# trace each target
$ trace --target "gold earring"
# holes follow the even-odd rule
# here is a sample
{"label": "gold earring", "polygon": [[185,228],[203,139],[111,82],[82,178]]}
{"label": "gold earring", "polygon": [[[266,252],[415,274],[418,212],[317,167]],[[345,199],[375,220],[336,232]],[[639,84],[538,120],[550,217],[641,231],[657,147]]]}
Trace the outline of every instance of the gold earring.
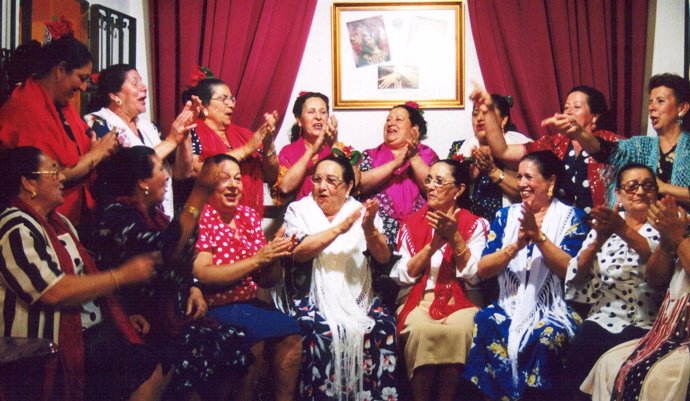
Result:
{"label": "gold earring", "polygon": [[37,192],[33,190],[30,193],[30,197],[31,199],[35,199],[37,196]]}
{"label": "gold earring", "polygon": [[116,97],[115,102],[117,105],[121,105],[122,104],[122,100],[118,98],[117,99]]}
{"label": "gold earring", "polygon": [[553,193],[554,187],[552,186],[550,186],[548,190],[548,191],[547,195],[549,199],[553,198]]}
{"label": "gold earring", "polygon": [[144,190],[144,195],[147,196],[149,195],[149,187],[145,187]]}

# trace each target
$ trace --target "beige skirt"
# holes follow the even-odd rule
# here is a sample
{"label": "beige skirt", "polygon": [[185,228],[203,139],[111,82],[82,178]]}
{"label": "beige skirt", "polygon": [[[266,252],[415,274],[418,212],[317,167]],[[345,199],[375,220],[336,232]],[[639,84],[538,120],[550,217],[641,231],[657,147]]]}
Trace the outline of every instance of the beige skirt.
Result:
{"label": "beige skirt", "polygon": [[[419,366],[445,364],[464,364],[473,340],[474,317],[478,310],[475,306],[459,310],[443,319],[437,320],[430,317],[429,308],[434,297],[433,291],[427,291],[418,306],[409,313],[400,337],[404,345],[404,354],[409,378],[412,378],[414,370]],[[402,306],[398,308],[398,315],[402,309]]]}
{"label": "beige skirt", "polygon": [[[639,401],[685,401],[688,385],[688,377],[690,377],[690,355],[688,351],[688,347],[684,346],[677,349],[656,362],[647,374],[642,385]],[[611,349],[601,356],[580,387],[583,392],[592,395],[592,401],[609,401],[611,396],[618,371],[626,359],[634,350],[638,340],[630,340]]]}

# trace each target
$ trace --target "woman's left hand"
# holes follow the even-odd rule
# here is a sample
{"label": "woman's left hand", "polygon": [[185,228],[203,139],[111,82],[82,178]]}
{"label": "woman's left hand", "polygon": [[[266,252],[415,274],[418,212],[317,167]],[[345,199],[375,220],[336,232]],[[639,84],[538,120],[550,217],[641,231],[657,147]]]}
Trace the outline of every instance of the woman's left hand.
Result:
{"label": "woman's left hand", "polygon": [[540,228],[537,224],[535,216],[528,208],[523,206],[523,216],[519,220],[521,225],[519,230],[523,232],[524,236],[532,242],[539,242],[540,232]]}
{"label": "woman's left hand", "polygon": [[474,159],[474,165],[479,169],[481,173],[487,175],[497,168],[494,161],[489,148],[486,146],[482,146],[480,147],[475,147],[472,151],[472,156]]}
{"label": "woman's left hand", "polygon": [[338,141],[338,122],[336,116],[332,114],[327,122],[325,133],[325,138],[326,144],[330,146]]}
{"label": "woman's left hand", "polygon": [[648,221],[660,234],[662,241],[677,245],[684,237],[688,221],[688,216],[684,209],[678,206],[674,197],[666,195],[663,199],[651,203],[648,212]]}
{"label": "woman's left hand", "polygon": [[426,215],[427,221],[430,225],[440,237],[447,241],[451,241],[457,231],[457,221],[453,215],[448,215],[442,212],[438,211],[429,210]]}
{"label": "woman's left hand", "polygon": [[541,125],[543,127],[549,127],[555,131],[562,133],[573,139],[576,133],[581,132],[579,131],[584,129],[577,122],[574,117],[566,114],[559,113],[555,113],[552,117],[542,120]]}
{"label": "woman's left hand", "polygon": [[200,289],[196,287],[192,286],[189,291],[189,295],[187,300],[186,315],[196,319],[203,317],[206,313],[208,309],[208,306],[206,302]]}
{"label": "woman's left hand", "polygon": [[191,101],[187,101],[183,109],[173,122],[171,126],[170,134],[168,136],[176,145],[183,141],[188,136],[189,130],[196,127],[196,123],[195,122],[198,117],[201,107],[201,103],[198,97],[193,96]]}
{"label": "woman's left hand", "polygon": [[374,199],[369,199],[364,202],[364,216],[362,222],[362,227],[365,232],[372,232],[376,230],[374,222],[375,217],[379,208],[379,204],[378,200]]}

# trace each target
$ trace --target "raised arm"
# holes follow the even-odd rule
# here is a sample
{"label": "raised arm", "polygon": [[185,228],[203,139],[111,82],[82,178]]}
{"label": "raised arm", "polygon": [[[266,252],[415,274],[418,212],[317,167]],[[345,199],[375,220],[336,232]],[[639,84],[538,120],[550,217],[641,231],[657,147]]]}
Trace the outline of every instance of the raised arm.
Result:
{"label": "raised arm", "polygon": [[321,232],[309,235],[304,238],[294,250],[294,260],[298,262],[305,262],[314,258],[335,240],[339,235],[348,231],[361,215],[361,211],[357,210],[340,223]]}

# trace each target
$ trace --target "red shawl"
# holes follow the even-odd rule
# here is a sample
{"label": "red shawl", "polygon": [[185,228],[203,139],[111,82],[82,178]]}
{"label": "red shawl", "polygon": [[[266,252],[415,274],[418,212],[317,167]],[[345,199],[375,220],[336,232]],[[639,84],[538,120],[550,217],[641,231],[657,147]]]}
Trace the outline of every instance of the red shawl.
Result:
{"label": "red shawl", "polygon": [[[240,164],[243,186],[243,193],[240,204],[253,208],[261,216],[263,216],[264,204],[264,191],[262,165],[262,157],[258,152],[254,152],[243,160]],[[199,160],[203,161],[207,158],[215,155],[225,153],[230,150],[217,133],[201,120],[197,120],[196,132],[203,151],[199,156]],[[239,126],[231,123],[226,130],[226,137],[232,149],[236,149],[242,147],[250,140],[254,133],[248,129]]]}
{"label": "red shawl", "polygon": [[[593,206],[607,205],[606,199],[607,185],[606,179],[607,175],[606,172],[607,164],[599,162],[591,156],[587,158],[588,179],[592,196]],[[524,145],[527,153],[545,150],[549,151],[554,154],[561,160],[565,159],[567,150],[571,140],[567,135],[560,133],[550,135],[546,135],[533,142]],[[593,132],[594,136],[601,138],[605,140],[614,142],[624,138],[610,131],[604,130],[598,130]]]}
{"label": "red shawl", "polygon": [[[429,313],[432,318],[437,320],[444,318],[458,310],[474,306],[467,298],[460,279],[456,278],[452,247],[446,246],[434,289],[434,299],[430,307]],[[402,238],[406,237],[406,244],[412,256],[416,255],[425,245],[431,242],[433,231],[425,217],[429,207],[425,206],[407,217],[405,223],[398,236],[398,250],[402,245]],[[398,316],[397,328],[399,333],[403,330],[406,319],[410,312],[420,303],[425,291],[430,271],[430,264],[426,264],[423,275],[414,285],[406,300],[402,310]],[[478,224],[484,224],[482,220],[465,209],[461,209],[456,215],[458,230],[464,240],[468,241]],[[484,229],[486,235],[486,227]]]}
{"label": "red shawl", "polygon": [[[59,328],[59,345],[61,352],[64,375],[65,400],[83,400],[84,359],[84,347],[82,333],[82,325],[79,307],[61,309]],[[60,268],[67,275],[75,275],[73,261],[67,249],[61,242],[58,236],[66,233],[71,236],[78,249],[79,254],[84,263],[84,269],[87,274],[96,274],[100,272],[89,252],[79,241],[68,225],[57,212],[53,212],[48,215],[48,222],[29,205],[19,199],[15,199],[12,205],[35,219],[45,231],[51,244],[57,255]],[[103,298],[106,313],[113,320],[115,325],[131,344],[144,344],[143,340],[136,332],[117,300],[112,296],[107,296]],[[47,368],[49,372],[56,367],[52,366]]]}
{"label": "red shawl", "polygon": [[[34,146],[63,166],[71,167],[78,163],[80,157],[89,151],[91,142],[87,133],[88,127],[73,107],[68,105],[60,109],[72,131],[75,141],[68,136],[64,128],[55,105],[42,85],[34,79],[29,79],[23,84],[15,88],[11,96],[0,110],[0,148],[12,148],[20,146]],[[93,209],[94,203],[83,180],[78,185],[72,186],[63,190],[64,203],[60,206],[56,210],[67,217],[74,225],[78,225],[83,206]]]}

